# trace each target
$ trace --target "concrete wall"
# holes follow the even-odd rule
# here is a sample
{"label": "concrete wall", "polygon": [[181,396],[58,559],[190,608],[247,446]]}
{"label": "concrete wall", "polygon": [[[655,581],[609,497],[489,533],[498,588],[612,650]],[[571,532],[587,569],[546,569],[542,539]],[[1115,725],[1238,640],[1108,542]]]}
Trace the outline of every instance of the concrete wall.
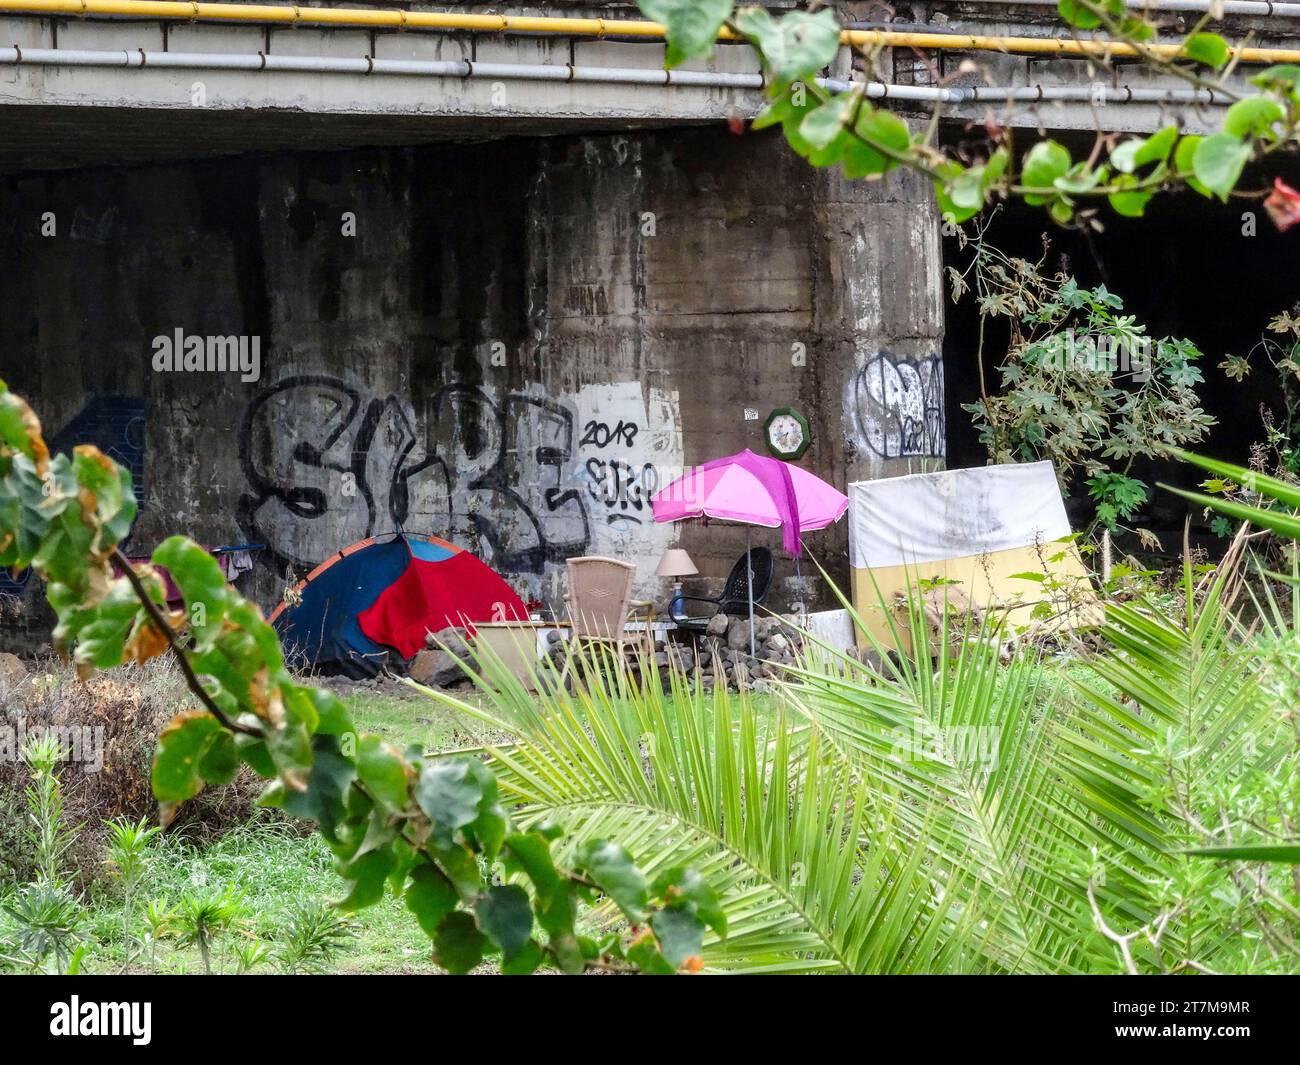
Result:
{"label": "concrete wall", "polygon": [[[449,537],[477,552],[529,594],[555,601],[565,557],[590,553],[630,558],[642,567],[642,591],[664,594],[651,575],[664,546],[683,542],[708,578],[721,578],[745,543],[739,529],[654,526],[647,495],[684,466],[761,443],[762,421],[774,407],[797,406],[814,426],[806,466],[838,483],[936,465],[943,458],[940,270],[936,216],[929,190],[909,177],[849,186],[809,168],[774,137],[709,130],[255,157],[182,165],[62,172],[4,179],[0,197],[0,377],[33,398],[57,444],[94,440],[137,471],[145,504],[130,545],[143,554],[167,533],[183,530],[211,547],[255,539],[268,547],[241,586],[271,604],[286,581],[353,540],[404,526]],[[155,337],[184,335],[259,338],[260,376],[154,370]],[[836,572],[846,573],[844,528],[809,535],[809,547]],[[755,541],[779,548],[779,536],[759,530]]]}
{"label": "concrete wall", "polygon": [[[522,80],[500,70],[482,77],[215,68],[213,55],[259,63],[258,56],[345,59],[364,65],[365,58],[543,66],[565,75],[566,66],[631,68],[661,74],[665,52],[662,41],[562,36],[298,26],[164,20],[51,17],[0,13],[0,47],[25,50],[22,64],[0,63],[0,172],[211,157],[263,150],[418,144],[444,138],[608,131],[719,122],[730,116],[752,117],[763,104],[757,88]],[[1053,86],[1186,88],[1185,82],[1123,62],[1106,68],[1081,59],[977,52],[965,53],[894,48],[869,57],[843,48],[828,72],[908,85]],[[894,4],[858,0],[836,5],[842,20],[890,21],[974,34],[1052,37],[1063,32],[1055,7],[949,2]],[[947,109],[948,119],[982,124],[990,114],[1004,126],[1091,131],[1097,118],[1088,103],[1022,103],[1012,106],[996,101]],[[1106,129],[1147,132],[1172,121],[1195,133],[1218,125],[1222,109],[1136,104],[1106,107]],[[720,44],[711,58],[687,62],[683,70],[752,75],[759,71],[758,57],[747,44]],[[511,13],[636,18],[635,5],[581,2],[510,6]],[[1296,25],[1277,20],[1232,19],[1228,32],[1263,45],[1293,45]],[[41,66],[36,50],[112,52],[115,66],[79,66],[65,59]],[[1189,31],[1195,15],[1160,17],[1170,29]],[[202,64],[197,68],[168,67],[158,60],[165,53]],[[1243,91],[1250,67],[1232,76]],[[483,10],[488,6],[456,4],[452,11]]]}

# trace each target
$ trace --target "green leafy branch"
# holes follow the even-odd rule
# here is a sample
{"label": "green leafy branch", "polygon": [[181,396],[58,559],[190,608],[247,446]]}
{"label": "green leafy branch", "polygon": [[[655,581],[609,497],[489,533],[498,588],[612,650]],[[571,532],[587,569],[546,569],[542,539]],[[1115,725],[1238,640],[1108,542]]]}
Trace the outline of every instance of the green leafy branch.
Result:
{"label": "green leafy branch", "polygon": [[[1096,524],[1113,532],[1147,503],[1149,486],[1128,474],[1135,459],[1199,442],[1214,422],[1202,407],[1197,390],[1205,378],[1198,364],[1203,355],[1189,339],[1149,336],[1145,325],[1124,311],[1123,299],[1103,286],[1087,289],[1062,272],[1050,275],[1044,267],[1051,245],[1044,236],[1042,257],[1034,261],[1006,254],[986,240],[989,218],[978,220],[960,242],[973,253],[968,265],[948,268],[954,303],[971,291],[978,303],[982,338],[975,354],[982,384],[979,399],[965,405],[993,462],[1052,461],[1063,490],[1070,490],[1077,477],[1085,482],[1096,509]],[[990,390],[984,375],[984,325],[993,319],[1005,322],[1009,333],[1006,356],[996,365],[1001,387]],[[1157,543],[1150,533],[1137,529],[1142,542]]]}
{"label": "green leafy branch", "polygon": [[[91,445],[51,458],[34,411],[0,381],[0,564],[16,571],[30,566],[44,581],[57,617],[55,646],[73,659],[80,675],[171,653],[200,707],[179,712],[160,733],[151,780],[165,826],[178,806],[207,786],[226,784],[246,765],[268,782],[260,802],[315,822],[347,887],[339,908],[350,912],[374,905],[390,890],[402,899],[432,944],[435,960],[451,972],[467,972],[489,956],[499,955],[502,972],[523,974],[547,965],[571,973],[594,967],[667,974],[698,969],[706,929],[724,937],[728,926],[713,889],[690,867],[670,867],[650,882],[618,843],[591,839],[576,851],[574,870],[557,868],[550,847],[564,833],[554,824],[517,829],[499,800],[495,773],[476,757],[428,757],[416,747],[400,752],[377,735],[358,735],[341,699],[324,689],[297,684],[287,669],[278,636],[259,610],[226,582],[216,559],[186,537],[170,537],[156,548],[148,565],[132,565],[118,549],[137,513],[129,474]],[[631,930],[594,938],[578,933],[579,907],[603,896],[615,905]],[[161,574],[164,568],[182,594],[184,610],[169,610]]]}
{"label": "green leafy branch", "polygon": [[[837,94],[819,85],[817,77],[834,59],[841,44],[841,29],[832,10],[796,11],[777,17],[758,7],[735,9],[732,0],[640,0],[642,12],[666,26],[668,67],[711,54],[720,33],[749,41],[759,53],[767,76],[768,105],[753,122],[756,130],[779,125],[791,147],[816,167],[841,166],[847,178],[877,179],[903,165],[933,181],[941,211],[951,225],[967,221],[991,203],[1013,196],[1043,208],[1061,225],[1075,221],[1083,205],[1104,199],[1120,215],[1139,218],[1155,195],[1182,187],[1225,202],[1232,195],[1249,195],[1236,189],[1247,164],[1300,143],[1300,65],[1272,65],[1249,81],[1260,92],[1244,97],[1226,82],[1241,56],[1222,36],[1205,30],[1212,17],[1208,12],[1178,46],[1154,45],[1155,25],[1127,10],[1124,0],[1060,0],[1060,14],[1075,31],[1105,29],[1112,41],[1129,46],[1146,66],[1235,100],[1217,131],[1207,136],[1181,133],[1173,124],[1148,137],[1116,138],[1099,130],[1097,142],[1086,159],[1074,160],[1066,146],[1049,139],[1034,144],[1019,164],[1009,130],[991,137],[985,158],[973,163],[962,162],[933,143],[937,122],[916,133],[889,111],[872,106],[862,84]],[[1300,195],[1279,181],[1264,205],[1282,229],[1300,220]]]}

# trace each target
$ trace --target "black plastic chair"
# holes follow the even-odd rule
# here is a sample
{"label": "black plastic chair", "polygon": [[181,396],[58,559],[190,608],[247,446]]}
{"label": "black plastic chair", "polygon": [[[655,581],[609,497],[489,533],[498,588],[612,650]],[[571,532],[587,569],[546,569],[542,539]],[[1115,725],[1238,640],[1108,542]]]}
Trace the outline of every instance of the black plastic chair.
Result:
{"label": "black plastic chair", "polygon": [[[742,554],[730,572],[721,595],[715,598],[684,595],[674,597],[672,608],[673,620],[679,628],[703,630],[707,625],[711,617],[686,617],[680,615],[681,604],[687,602],[710,603],[717,608],[716,612],[735,616],[748,615],[750,598],[750,586],[746,571],[746,555]],[[749,555],[751,560],[753,603],[758,604],[764,599],[771,585],[774,569],[772,552],[766,548],[751,548]]]}

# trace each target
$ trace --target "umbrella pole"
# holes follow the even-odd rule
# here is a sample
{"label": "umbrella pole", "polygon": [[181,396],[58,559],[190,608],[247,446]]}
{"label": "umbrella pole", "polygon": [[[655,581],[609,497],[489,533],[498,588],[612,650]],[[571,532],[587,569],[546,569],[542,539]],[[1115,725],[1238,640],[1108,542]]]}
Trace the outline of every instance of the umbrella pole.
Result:
{"label": "umbrella pole", "polygon": [[752,530],[747,526],[747,552],[746,556],[747,572],[750,643],[751,660],[756,657],[755,641],[754,608],[752,577]]}
{"label": "umbrella pole", "polygon": [[805,628],[807,625],[807,608],[801,572],[801,553],[795,557],[797,585],[797,593],[799,597],[800,610],[801,614],[801,623]]}

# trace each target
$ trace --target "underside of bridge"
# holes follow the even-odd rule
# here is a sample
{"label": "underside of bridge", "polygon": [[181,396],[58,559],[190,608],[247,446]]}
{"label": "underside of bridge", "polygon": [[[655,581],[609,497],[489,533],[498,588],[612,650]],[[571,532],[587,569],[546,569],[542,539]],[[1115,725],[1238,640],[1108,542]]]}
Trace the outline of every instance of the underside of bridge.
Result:
{"label": "underside of bridge", "polygon": [[[809,462],[839,482],[942,459],[938,235],[928,190],[916,179],[850,186],[810,170],[771,135],[735,136],[719,125],[705,130],[510,138],[485,143],[262,154],[210,161],[71,169],[12,175],[0,182],[3,377],[36,399],[59,444],[89,439],[131,463],[145,502],[131,542],[145,548],[179,527],[206,544],[265,543],[250,587],[270,602],[285,582],[354,540],[404,527],[446,535],[477,551],[533,597],[555,599],[564,558],[587,553],[656,560],[676,533],[651,521],[647,497],[670,471],[748,446],[762,450],[762,422],[774,408],[795,406],[816,426]],[[257,376],[157,371],[153,356],[179,329],[185,336],[258,338]],[[880,377],[902,374],[926,373],[927,431],[913,438],[888,419]],[[696,562],[721,576],[745,545],[741,531],[686,531]],[[846,543],[832,531],[816,545],[833,565]]]}
{"label": "underside of bridge", "polygon": [[[588,118],[565,118],[504,120],[485,131],[481,119],[409,115],[363,116],[306,114],[298,111],[231,111],[119,108],[69,110],[65,107],[35,106],[24,108],[0,108],[0,174],[25,174],[101,166],[136,166],[169,162],[188,162],[243,155],[301,151],[339,151],[370,147],[401,147],[600,132],[629,132],[629,123]],[[673,120],[646,120],[636,123],[633,129],[680,128]]]}

